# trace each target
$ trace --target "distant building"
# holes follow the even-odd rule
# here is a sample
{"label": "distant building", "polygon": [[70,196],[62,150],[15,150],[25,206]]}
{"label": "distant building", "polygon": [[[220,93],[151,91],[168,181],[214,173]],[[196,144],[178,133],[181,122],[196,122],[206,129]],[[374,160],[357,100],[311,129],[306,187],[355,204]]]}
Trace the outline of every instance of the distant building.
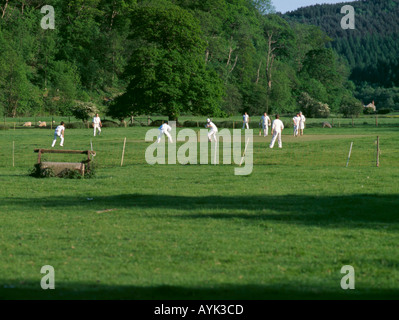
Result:
{"label": "distant building", "polygon": [[376,108],[374,100],[373,102],[368,105],[364,106],[364,108],[370,108],[375,112],[376,112]]}

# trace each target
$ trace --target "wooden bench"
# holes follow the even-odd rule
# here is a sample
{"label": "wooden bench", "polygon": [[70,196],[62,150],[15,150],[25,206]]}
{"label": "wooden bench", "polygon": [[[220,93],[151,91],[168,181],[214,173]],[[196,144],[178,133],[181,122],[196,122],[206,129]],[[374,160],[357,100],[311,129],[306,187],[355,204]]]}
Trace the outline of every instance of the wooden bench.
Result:
{"label": "wooden bench", "polygon": [[[38,158],[37,162],[43,170],[44,169],[49,168],[53,171],[56,176],[65,170],[72,170],[79,171],[84,177],[85,171],[85,166],[91,162],[90,155],[95,156],[95,152],[87,150],[86,151],[72,150],[65,150],[43,149],[34,149],[34,153],[38,153]],[[79,162],[47,162],[49,161],[42,162],[41,159],[43,153],[56,154],[87,154],[87,160]]]}

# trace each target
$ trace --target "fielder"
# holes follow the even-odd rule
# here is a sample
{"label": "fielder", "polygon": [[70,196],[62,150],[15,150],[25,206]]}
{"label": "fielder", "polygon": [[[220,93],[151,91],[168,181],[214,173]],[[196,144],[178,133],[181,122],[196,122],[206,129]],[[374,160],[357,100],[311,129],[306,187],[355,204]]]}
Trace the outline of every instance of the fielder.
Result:
{"label": "fielder", "polygon": [[249,129],[249,116],[246,111],[245,114],[243,116],[243,125],[242,129],[247,128],[245,129]]}
{"label": "fielder", "polygon": [[54,134],[54,139],[52,145],[52,147],[54,147],[56,143],[58,137],[60,137],[60,145],[62,148],[64,141],[64,133],[65,129],[64,122],[62,121],[59,126],[56,127]]}
{"label": "fielder", "polygon": [[100,136],[101,132],[102,123],[101,120],[99,116],[99,114],[95,114],[97,115],[93,118],[92,124],[93,123],[94,132],[94,136],[96,136],[96,131],[98,130]]}
{"label": "fielder", "polygon": [[206,127],[210,129],[208,133],[208,138],[209,142],[211,142],[213,137],[215,142],[217,142],[217,138],[216,135],[218,131],[218,129],[214,123],[208,118]]}
{"label": "fielder", "polygon": [[301,120],[300,121],[300,128],[299,126],[300,131],[300,135],[303,136],[303,131],[305,127],[306,118],[305,117],[302,113],[301,111],[299,114]]}
{"label": "fielder", "polygon": [[264,133],[264,137],[267,137],[268,135],[268,129],[270,125],[271,127],[271,121],[267,114],[268,113],[264,113],[264,114],[261,119],[261,122]]}
{"label": "fielder", "polygon": [[297,115],[293,117],[293,125],[294,131],[293,133],[294,137],[297,137],[299,133],[299,129],[300,121],[299,113],[297,113]]}
{"label": "fielder", "polygon": [[280,119],[279,121],[279,116],[277,113],[276,117],[277,118],[273,121],[271,133],[273,135],[272,140],[269,147],[272,149],[274,146],[276,140],[278,140],[278,145],[281,150],[282,146],[282,139],[281,137],[284,126],[283,122]]}
{"label": "fielder", "polygon": [[159,130],[160,132],[158,136],[157,143],[160,143],[160,141],[164,133],[167,136],[170,142],[170,143],[174,143],[173,142],[172,138],[169,132],[171,132],[172,129],[166,122],[159,127]]}

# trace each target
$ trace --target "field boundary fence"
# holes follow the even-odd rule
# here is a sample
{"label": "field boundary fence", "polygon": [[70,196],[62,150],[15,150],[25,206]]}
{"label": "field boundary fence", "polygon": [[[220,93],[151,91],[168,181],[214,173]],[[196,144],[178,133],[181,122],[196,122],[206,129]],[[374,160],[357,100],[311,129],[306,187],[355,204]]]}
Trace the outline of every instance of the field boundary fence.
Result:
{"label": "field boundary fence", "polygon": [[[322,119],[309,118],[306,122],[306,128],[321,128],[330,126],[333,128],[356,128],[399,127],[399,116],[380,116],[367,116],[356,118],[340,118],[334,117]],[[0,123],[0,130],[11,130],[32,128],[53,129],[62,121],[64,121],[67,129],[82,129],[91,127],[91,120],[85,123],[82,121],[69,116],[64,117],[59,116],[29,117],[5,118]],[[106,117],[102,118],[103,127],[158,127],[168,121],[167,117],[157,116],[141,116],[135,117],[127,118],[122,122]],[[239,129],[243,127],[243,123],[241,120],[227,119],[218,119],[213,121],[218,128]],[[177,122],[177,127],[194,128],[203,128],[206,123],[206,118],[199,120],[185,120],[186,116]],[[250,119],[249,128],[254,130],[261,128],[260,120],[261,116],[254,116]],[[286,128],[292,128],[293,124],[291,117],[281,117]]]}
{"label": "field boundary fence", "polygon": [[[356,167],[384,167],[399,167],[399,149],[395,147],[396,143],[372,136],[351,138],[350,136],[328,140],[311,140],[296,144],[293,139],[288,142],[288,136],[283,136],[283,152],[268,149],[271,137],[265,138],[261,137],[255,138],[253,149],[253,156],[254,166],[259,165],[265,166],[274,165],[309,167],[345,167],[351,143],[354,142],[349,162],[349,168]],[[122,136],[120,138],[100,139],[87,138],[67,148],[67,150],[92,150],[97,153],[93,158],[95,166],[99,168],[112,168],[121,167],[122,161],[124,167],[146,165],[145,152],[150,143],[128,137]],[[20,139],[11,139],[1,145],[0,152],[0,168],[17,168],[29,170],[37,163],[37,155],[33,150],[47,147],[42,144],[34,143]],[[84,157],[77,155],[53,154],[44,154],[42,161],[73,162],[82,161]],[[219,163],[223,164],[222,160],[224,156],[223,145],[221,141],[218,146]],[[176,146],[177,152],[184,142],[179,142]],[[60,148],[57,141],[56,149]],[[166,148],[166,158],[169,152]],[[197,146],[198,153],[201,147]],[[210,148],[209,155],[213,154]],[[51,144],[51,138],[47,143]],[[47,149],[52,147],[48,144]],[[200,163],[198,154],[198,163]]]}

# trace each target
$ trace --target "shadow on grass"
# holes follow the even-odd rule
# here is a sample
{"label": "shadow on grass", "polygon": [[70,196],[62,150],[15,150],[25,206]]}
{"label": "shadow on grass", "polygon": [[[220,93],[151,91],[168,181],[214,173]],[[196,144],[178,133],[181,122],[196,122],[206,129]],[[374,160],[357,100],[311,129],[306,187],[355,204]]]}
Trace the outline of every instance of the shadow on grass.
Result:
{"label": "shadow on grass", "polygon": [[[94,201],[89,201],[83,197],[59,197],[31,198],[4,198],[0,204],[0,212],[9,208],[23,212],[27,209],[31,212],[35,210],[39,211],[43,208],[56,210],[63,208],[73,207],[73,213],[77,212],[77,207],[80,212],[94,212],[109,209],[131,209],[133,213],[145,209],[158,209],[158,212],[148,213],[149,216],[185,219],[242,219],[255,222],[264,221],[276,221],[297,224],[301,224],[326,227],[366,227],[375,228],[381,223],[381,227],[393,229],[399,227],[399,195],[378,195],[362,194],[346,196],[305,196],[295,195],[273,196],[180,196],[132,194],[127,195],[95,197]],[[160,208],[166,211],[158,213]]]}
{"label": "shadow on grass", "polygon": [[270,285],[217,285],[209,287],[193,288],[188,287],[172,286],[139,287],[137,286],[116,286],[98,285],[83,283],[56,283],[56,290],[41,290],[39,281],[36,283],[25,283],[14,288],[0,288],[0,300],[30,299],[41,300],[39,299],[60,300],[72,299],[75,300],[83,299],[88,300],[328,300],[351,300],[374,299],[399,299],[399,290],[358,289],[354,290],[343,290],[339,288],[327,290],[320,288],[320,286],[310,287],[302,287],[298,285],[285,283]]}

